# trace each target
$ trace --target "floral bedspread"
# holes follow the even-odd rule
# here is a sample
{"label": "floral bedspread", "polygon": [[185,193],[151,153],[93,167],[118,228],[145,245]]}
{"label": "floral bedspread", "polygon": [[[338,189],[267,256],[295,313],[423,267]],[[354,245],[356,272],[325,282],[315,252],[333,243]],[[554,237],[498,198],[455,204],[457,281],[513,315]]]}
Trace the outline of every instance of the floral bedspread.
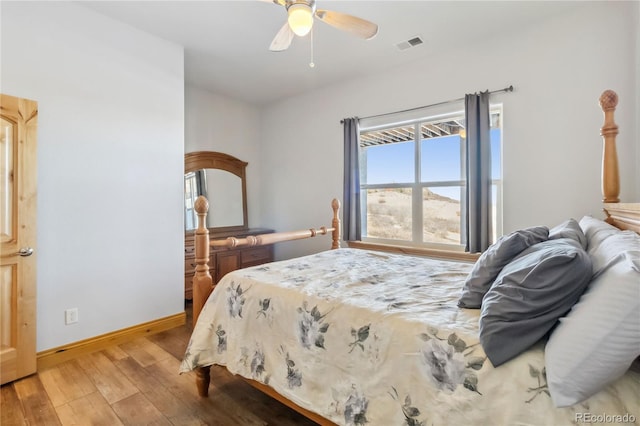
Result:
{"label": "floral bedspread", "polygon": [[552,425],[575,424],[580,413],[616,415],[630,414],[639,419],[640,374],[630,372],[611,386],[578,406],[560,409],[553,406],[547,389],[542,342],[499,368],[494,368],[484,354],[478,339],[479,311],[457,308],[462,283],[472,267],[469,263],[453,262],[351,249],[340,249],[236,271],[225,276],[218,284],[202,311],[180,368],[181,372],[212,364],[225,365],[231,372],[265,383],[292,401],[338,424],[351,425]]}

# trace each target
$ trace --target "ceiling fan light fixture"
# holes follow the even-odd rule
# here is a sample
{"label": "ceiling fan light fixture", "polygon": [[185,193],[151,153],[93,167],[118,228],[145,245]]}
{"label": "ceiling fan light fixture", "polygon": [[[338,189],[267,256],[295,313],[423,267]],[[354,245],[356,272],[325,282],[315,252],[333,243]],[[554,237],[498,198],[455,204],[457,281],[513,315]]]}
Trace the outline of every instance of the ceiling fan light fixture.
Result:
{"label": "ceiling fan light fixture", "polygon": [[292,31],[299,36],[304,36],[309,33],[313,25],[313,10],[309,5],[300,3],[290,5],[287,10],[288,14],[288,23]]}

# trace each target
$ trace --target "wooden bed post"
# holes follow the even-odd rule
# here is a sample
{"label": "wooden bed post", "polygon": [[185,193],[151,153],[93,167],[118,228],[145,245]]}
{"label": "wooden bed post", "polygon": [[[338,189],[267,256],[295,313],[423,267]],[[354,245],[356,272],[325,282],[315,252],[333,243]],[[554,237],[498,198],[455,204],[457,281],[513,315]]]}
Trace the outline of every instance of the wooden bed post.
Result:
{"label": "wooden bed post", "polygon": [[194,326],[207,298],[213,289],[213,280],[209,272],[209,232],[205,224],[209,206],[208,202],[204,196],[199,196],[195,202],[195,207],[198,217],[198,226],[195,232],[195,259],[196,265],[195,274],[193,280],[193,324]]}
{"label": "wooden bed post", "polygon": [[341,228],[341,221],[339,217],[340,202],[338,199],[334,198],[331,205],[333,210],[332,229],[333,227],[332,236],[332,244],[331,249],[336,249],[340,248]]}
{"label": "wooden bed post", "polygon": [[606,90],[601,95],[599,101],[605,117],[604,124],[600,131],[604,141],[602,165],[602,188],[604,207],[603,209],[606,216],[605,222],[624,230],[631,230],[640,234],[640,203],[619,203],[619,184],[618,161],[616,149],[616,137],[618,133],[618,127],[614,121],[614,114],[618,101],[618,96],[613,90]]}
{"label": "wooden bed post", "polygon": [[604,123],[601,129],[601,135],[603,139],[602,182],[603,203],[619,203],[619,177],[616,147],[616,136],[618,133],[618,127],[614,121],[614,112],[618,102],[618,96],[613,90],[606,90],[601,95],[599,101],[601,107],[604,113]]}
{"label": "wooden bed post", "polygon": [[[206,217],[209,207],[208,202],[204,196],[199,196],[196,200],[194,206],[198,216],[198,227],[195,233],[195,256],[196,268],[193,280],[193,325],[194,327],[205,302],[213,288],[213,279],[209,272],[209,232],[206,226]],[[196,382],[198,393],[201,397],[207,397],[210,380],[210,366],[205,367],[199,367],[196,371]]]}

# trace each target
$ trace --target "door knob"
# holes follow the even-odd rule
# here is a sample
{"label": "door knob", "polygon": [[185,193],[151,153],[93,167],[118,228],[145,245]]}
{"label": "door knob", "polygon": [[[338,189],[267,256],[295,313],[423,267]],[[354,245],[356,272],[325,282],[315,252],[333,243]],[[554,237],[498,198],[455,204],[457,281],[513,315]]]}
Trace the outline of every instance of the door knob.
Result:
{"label": "door knob", "polygon": [[34,249],[30,247],[25,247],[27,248],[22,248],[18,251],[18,255],[23,257],[27,257],[33,254],[34,250]]}

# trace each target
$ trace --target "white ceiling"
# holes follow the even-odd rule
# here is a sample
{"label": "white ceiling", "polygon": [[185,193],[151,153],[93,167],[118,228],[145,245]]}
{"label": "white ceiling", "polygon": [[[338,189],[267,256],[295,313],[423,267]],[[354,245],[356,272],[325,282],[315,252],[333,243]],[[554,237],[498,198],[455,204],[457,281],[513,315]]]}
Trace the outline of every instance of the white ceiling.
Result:
{"label": "white ceiling", "polygon": [[[469,40],[475,41],[502,33],[506,35],[525,26],[539,24],[541,20],[584,6],[589,2],[570,1],[357,1],[317,0],[317,7],[358,16],[379,24],[379,33],[373,40],[365,41],[315,20],[313,35],[315,68],[310,68],[310,36],[295,39],[287,51],[275,53],[268,50],[271,41],[286,19],[285,8],[267,1],[253,0],[216,1],[81,1],[84,5],[98,12],[185,47],[185,77],[188,82],[220,94],[255,104],[262,105],[309,90],[344,80],[408,64],[425,56],[437,61],[440,53],[455,48]],[[397,49],[394,45],[420,35],[426,43],[404,51]]]}

